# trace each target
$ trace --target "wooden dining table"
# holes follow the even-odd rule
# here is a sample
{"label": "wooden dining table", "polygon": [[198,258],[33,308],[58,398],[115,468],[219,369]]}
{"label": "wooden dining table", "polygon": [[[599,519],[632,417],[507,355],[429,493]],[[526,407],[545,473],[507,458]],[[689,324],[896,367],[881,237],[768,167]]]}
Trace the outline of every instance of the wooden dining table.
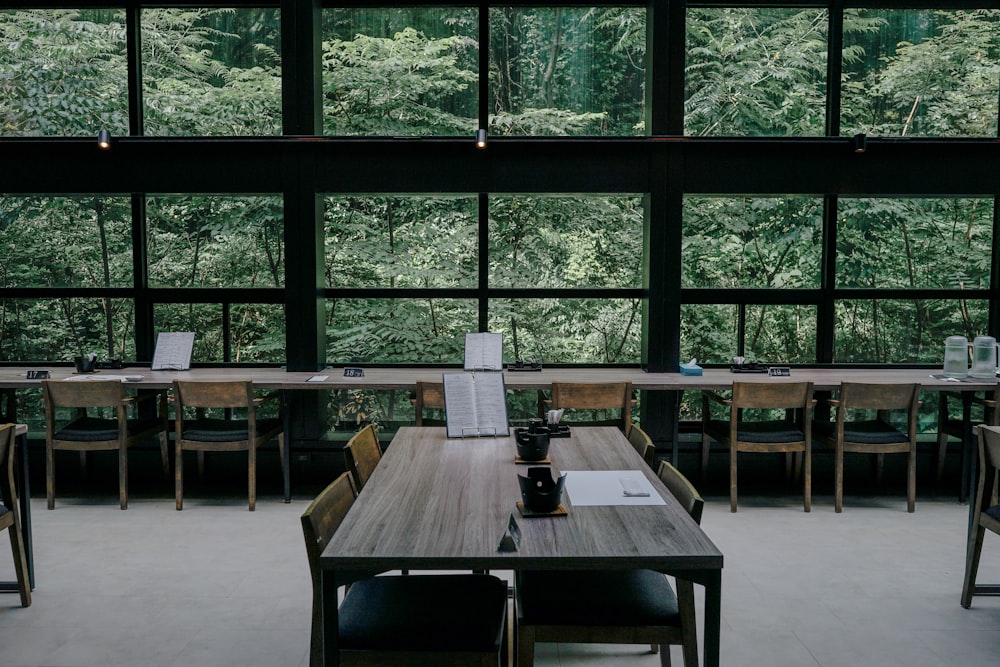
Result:
{"label": "wooden dining table", "polygon": [[[338,588],[358,579],[393,570],[565,570],[650,569],[687,579],[705,587],[703,663],[707,667],[719,666],[722,553],[673,497],[616,427],[574,427],[569,438],[553,439],[549,453],[553,473],[581,471],[640,471],[664,502],[656,505],[574,505],[571,485],[563,497],[566,515],[524,518],[516,505],[521,498],[517,477],[528,467],[515,462],[516,451],[513,437],[448,439],[442,427],[401,427],[321,558],[325,665],[338,665]],[[499,546],[513,515],[521,536],[517,551],[501,551]]]}

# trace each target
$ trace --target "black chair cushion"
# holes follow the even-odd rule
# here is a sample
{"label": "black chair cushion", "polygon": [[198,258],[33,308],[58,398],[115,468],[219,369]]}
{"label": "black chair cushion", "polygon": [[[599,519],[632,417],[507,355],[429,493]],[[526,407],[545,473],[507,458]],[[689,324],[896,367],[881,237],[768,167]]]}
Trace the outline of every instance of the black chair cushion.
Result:
{"label": "black chair cushion", "polygon": [[[881,444],[904,443],[909,441],[908,436],[894,427],[880,420],[867,420],[863,421],[844,421],[844,441],[848,442],[868,444]],[[814,430],[816,434],[835,439],[836,433],[836,422],[814,422]]]}
{"label": "black chair cushion", "polygon": [[5,506],[1,503],[0,504],[0,517],[2,517],[8,513],[11,511]]}
{"label": "black chair cushion", "polygon": [[[183,439],[205,442],[225,442],[247,440],[249,436],[249,420],[199,419],[186,422],[182,434]],[[260,419],[256,422],[258,434],[262,434],[281,427],[281,421],[277,419]]]}
{"label": "black chair cushion", "polygon": [[483,574],[458,574],[454,575],[418,575],[373,577],[352,584],[339,609],[339,646],[344,650],[421,651],[441,651],[445,650],[487,652],[499,651],[506,616],[507,584],[495,576]]}
{"label": "black chair cushion", "polygon": [[987,509],[984,513],[995,520],[1000,521],[1000,505],[996,505]]}
{"label": "black chair cushion", "polygon": [[[794,424],[779,420],[775,421],[743,422],[739,423],[737,429],[737,440],[744,442],[767,443],[780,443],[801,442],[805,440],[804,432],[796,428]],[[729,438],[730,422],[719,420],[713,420],[708,423],[706,430],[710,436],[717,440]]]}
{"label": "black chair cushion", "polygon": [[677,598],[667,579],[660,573],[649,570],[607,571],[526,571],[516,573],[516,592],[524,622],[533,625],[615,626],[680,626],[680,619]]}
{"label": "black chair cushion", "polygon": [[[86,442],[113,440],[118,438],[118,420],[92,417],[87,416],[75,420],[55,432],[54,437],[59,440]],[[156,418],[140,420],[127,420],[127,437],[156,427],[161,422]]]}

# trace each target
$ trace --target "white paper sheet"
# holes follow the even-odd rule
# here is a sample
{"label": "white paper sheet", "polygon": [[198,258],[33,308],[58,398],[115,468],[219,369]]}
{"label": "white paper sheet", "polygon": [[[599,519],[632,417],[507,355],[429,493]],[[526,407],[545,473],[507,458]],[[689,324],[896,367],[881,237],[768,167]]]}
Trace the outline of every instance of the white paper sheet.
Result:
{"label": "white paper sheet", "polygon": [[[631,505],[635,506],[662,505],[667,504],[640,470],[619,470],[589,471],[561,471],[567,474],[565,489],[573,506],[598,506]],[[626,495],[626,487],[632,492],[648,493],[648,496],[634,495]]]}

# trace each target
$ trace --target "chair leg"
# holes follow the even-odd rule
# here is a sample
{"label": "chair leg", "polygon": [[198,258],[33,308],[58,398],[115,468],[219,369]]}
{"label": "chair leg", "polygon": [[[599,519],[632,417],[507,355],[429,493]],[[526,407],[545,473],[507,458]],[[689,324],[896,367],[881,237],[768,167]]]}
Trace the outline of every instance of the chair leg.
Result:
{"label": "chair leg", "polygon": [[907,492],[907,511],[911,513],[915,512],[916,478],[916,451],[914,447],[908,454],[908,469]]}
{"label": "chair leg", "polygon": [[51,444],[47,443],[46,448],[46,487],[47,509],[50,510],[54,509],[55,478],[54,473],[54,450]]}
{"label": "chair leg", "polygon": [[204,482],[205,468],[205,452],[200,450],[197,453],[198,477],[200,482]]}
{"label": "chair leg", "polygon": [[843,506],[843,490],[844,462],[843,458],[844,454],[842,447],[838,446],[835,450],[835,512],[838,513],[842,512]]}
{"label": "chair leg", "polygon": [[671,667],[670,644],[663,644],[658,647],[659,649],[660,663],[661,667]]}
{"label": "chair leg", "polygon": [[87,472],[88,468],[87,463],[87,451],[80,451],[79,454],[80,465],[82,478],[85,480],[87,479]]}
{"label": "chair leg", "polygon": [[183,450],[179,440],[175,445],[175,499],[176,509],[179,511],[183,509]]}
{"label": "chair leg", "polygon": [[731,512],[737,512],[737,451],[735,445],[730,445],[730,494]]}
{"label": "chair leg", "polygon": [[701,478],[704,482],[707,478],[707,473],[710,445],[711,438],[708,434],[703,432],[701,446]]}
{"label": "chair leg", "polygon": [[961,600],[962,607],[970,608],[975,589],[978,567],[980,559],[985,529],[976,521],[974,528],[970,536],[967,550],[966,567]]}
{"label": "chair leg", "polygon": [[881,453],[877,453],[875,461],[876,483],[880,486],[882,485],[884,477],[884,469],[885,455]]}
{"label": "chair leg", "polygon": [[256,452],[257,448],[254,442],[251,441],[248,450],[248,484],[249,506],[249,511],[255,511],[256,495]]}
{"label": "chair leg", "polygon": [[812,481],[811,476],[812,461],[811,444],[807,442],[803,456],[804,497],[804,512],[811,512],[811,485]]}
{"label": "chair leg", "polygon": [[118,462],[119,464],[119,485],[120,507],[122,510],[126,510],[128,505],[127,469],[128,461],[128,450],[126,445],[122,445],[119,450]]}
{"label": "chair leg", "polygon": [[31,605],[31,594],[28,574],[27,559],[24,550],[23,540],[21,539],[20,526],[16,522],[8,528],[16,575],[18,590],[22,607],[27,607]]}

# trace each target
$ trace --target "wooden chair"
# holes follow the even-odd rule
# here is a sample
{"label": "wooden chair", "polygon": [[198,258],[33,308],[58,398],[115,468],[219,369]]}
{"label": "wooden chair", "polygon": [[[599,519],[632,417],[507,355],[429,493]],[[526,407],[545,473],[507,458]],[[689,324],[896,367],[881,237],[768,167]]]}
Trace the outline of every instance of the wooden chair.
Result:
{"label": "wooden chair", "polygon": [[[813,384],[809,382],[775,382],[771,383],[733,382],[732,399],[725,399],[715,392],[703,391],[702,417],[703,423],[702,448],[702,472],[705,473],[710,442],[713,438],[728,447],[730,455],[730,500],[732,513],[737,511],[737,460],[739,452],[784,452],[788,461],[788,474],[792,473],[790,454],[803,452],[804,511],[811,512],[811,474],[812,460],[811,447],[812,437],[811,432],[813,396]],[[774,410],[785,410],[785,418],[749,420],[743,418],[743,410]],[[729,420],[712,420],[710,408],[713,401],[729,406]]]}
{"label": "wooden chair", "polygon": [[[138,398],[126,397],[121,380],[88,380],[82,381],[42,380],[46,428],[46,483],[47,509],[54,509],[55,485],[54,451],[59,450],[80,451],[81,463],[85,465],[87,451],[118,451],[120,508],[127,509],[128,493],[128,450],[133,444],[150,435],[159,433],[161,454],[166,466],[167,455],[166,395],[159,394],[159,414],[153,417],[127,418],[127,407],[158,397],[154,393]],[[88,409],[107,408],[114,412],[114,417],[89,416]],[[61,408],[75,409],[74,417],[68,423],[58,417]]]}
{"label": "wooden chair", "polygon": [[1000,536],[1000,503],[997,496],[1000,476],[1000,428],[993,426],[980,426],[978,430],[978,447],[979,459],[978,481],[972,509],[973,516],[968,539],[965,574],[962,593],[961,603],[964,608],[970,608],[973,595],[1000,595],[1000,585],[977,585],[976,580],[983,542],[986,529]]}
{"label": "wooden chair", "polygon": [[[610,420],[588,421],[586,425],[617,425],[624,433],[631,422],[632,390],[631,382],[600,382],[594,383],[552,382],[550,409],[615,410],[619,410],[619,417]],[[566,419],[564,414],[563,423],[573,423],[572,419]]]}
{"label": "wooden chair", "polygon": [[[255,398],[252,381],[245,379],[226,381],[174,380],[173,395],[176,403],[175,426],[175,501],[177,510],[183,509],[183,451],[194,450],[201,454],[208,451],[248,451],[248,503],[250,512],[255,510],[256,496],[256,471],[257,449],[272,438],[277,438],[283,473],[285,465],[283,423],[279,407],[279,418],[257,418],[257,409],[267,401],[278,399],[278,393],[273,393],[264,398]],[[208,409],[223,410],[230,414],[235,410],[239,416],[231,418],[208,417]],[[191,420],[187,413],[194,408],[195,417]],[[199,464],[203,466],[203,459],[199,458]]]}
{"label": "wooden chair", "polygon": [[343,451],[344,453],[346,469],[352,476],[355,487],[359,493],[375,469],[382,456],[382,450],[378,440],[376,431],[373,425],[368,425],[349,440]]}
{"label": "wooden chair", "polygon": [[[920,384],[854,383],[846,382],[841,385],[838,398],[829,402],[836,407],[836,422],[815,422],[814,433],[823,443],[835,450],[835,511],[839,513],[843,507],[844,452],[877,454],[877,475],[880,480],[883,466],[883,455],[887,453],[904,453],[908,455],[907,494],[907,512],[913,512],[915,508],[917,418],[919,402]],[[905,432],[892,425],[889,420],[891,411],[905,412],[907,426]],[[874,411],[875,419],[869,418]]]}
{"label": "wooden chair", "polygon": [[655,469],[654,464],[656,449],[651,439],[646,432],[634,424],[630,424],[627,433],[627,438],[646,463],[646,464]]}
{"label": "wooden chair", "polygon": [[967,433],[971,436],[972,429],[978,425],[1000,426],[1000,385],[992,392],[987,392],[984,396],[976,395],[969,397],[973,405],[981,407],[982,415],[980,419],[975,418],[967,425],[962,418],[952,419],[949,414],[952,401],[962,402],[962,394],[958,392],[939,392],[938,432],[938,449],[935,476],[936,482],[940,483],[942,479],[947,448],[948,438],[953,437],[964,443]]}
{"label": "wooden chair", "polygon": [[[654,652],[659,650],[661,666],[671,665],[669,644],[681,644],[686,667],[696,667],[698,663],[694,592],[692,582],[678,579],[676,596],[665,575],[651,570],[589,571],[514,571],[517,623],[517,666],[533,667],[535,643],[543,642],[652,644]],[[704,502],[693,487],[676,468],[663,460],[658,473],[665,485],[696,522],[700,522]]]}
{"label": "wooden chair", "polygon": [[14,448],[15,424],[0,425],[0,530],[6,529],[9,535],[15,570],[18,590],[22,607],[31,606],[31,594],[27,558],[25,552],[14,472]]}
{"label": "wooden chair", "polygon": [[[505,667],[507,663],[506,645],[507,584],[494,576],[482,574],[379,576],[360,580],[349,586],[340,605],[338,643],[342,665],[384,665],[464,667]],[[330,542],[354,501],[356,494],[351,476],[345,472],[320,494],[301,517],[313,586],[313,609],[310,663],[312,667],[322,666],[322,617],[319,557]]]}
{"label": "wooden chair", "polygon": [[414,397],[415,421],[415,426],[443,426],[446,422],[441,418],[425,418],[425,410],[436,410],[442,414],[445,409],[444,390],[443,382],[433,382],[417,381],[415,387]]}

